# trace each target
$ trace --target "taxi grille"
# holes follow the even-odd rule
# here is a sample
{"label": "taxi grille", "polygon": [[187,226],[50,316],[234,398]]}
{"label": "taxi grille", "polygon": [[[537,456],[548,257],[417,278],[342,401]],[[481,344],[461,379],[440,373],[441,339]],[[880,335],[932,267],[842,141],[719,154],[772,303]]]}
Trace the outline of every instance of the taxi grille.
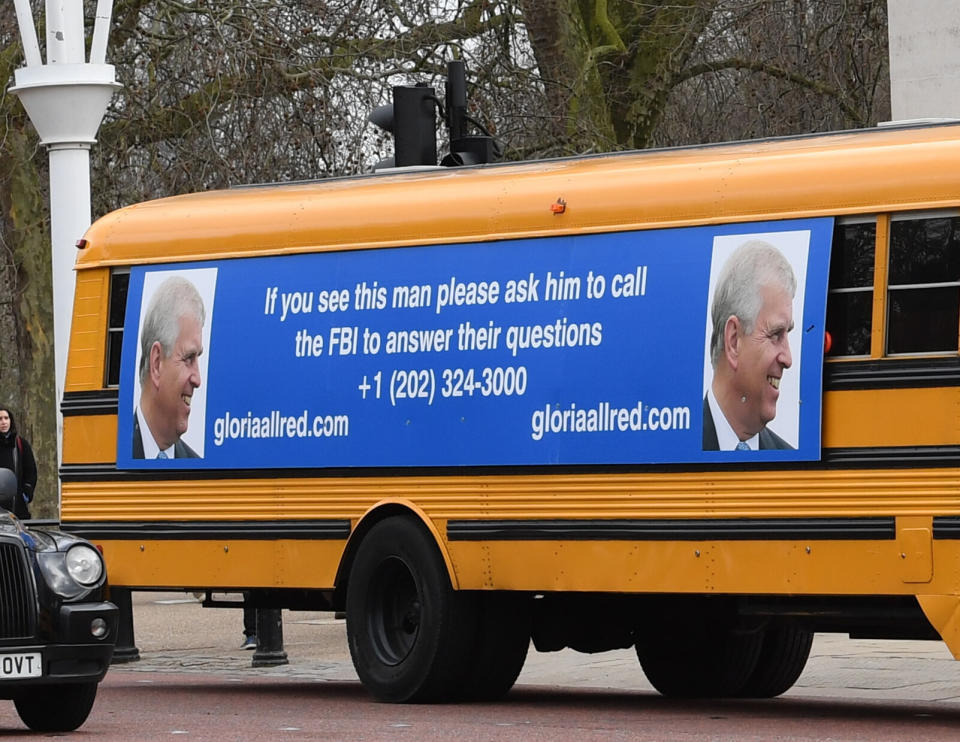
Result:
{"label": "taxi grille", "polygon": [[33,633],[35,602],[32,590],[32,583],[27,568],[23,547],[18,543],[0,542],[0,639],[8,639],[30,637]]}

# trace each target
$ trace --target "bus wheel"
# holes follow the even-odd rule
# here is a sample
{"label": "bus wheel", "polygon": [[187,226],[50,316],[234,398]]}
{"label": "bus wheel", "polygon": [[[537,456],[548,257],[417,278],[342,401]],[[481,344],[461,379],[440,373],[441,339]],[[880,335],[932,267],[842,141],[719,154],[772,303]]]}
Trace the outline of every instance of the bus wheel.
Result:
{"label": "bus wheel", "polygon": [[736,696],[745,685],[757,663],[762,641],[762,632],[741,632],[727,628],[717,628],[705,625],[694,631],[663,631],[637,642],[636,650],[643,670],[651,684],[664,696],[691,698],[728,697]]}
{"label": "bus wheel", "polygon": [[14,699],[15,708],[22,722],[33,731],[42,732],[66,732],[76,730],[86,721],[94,704],[97,692],[97,682],[69,683],[44,686],[37,686],[21,692]]}
{"label": "bus wheel", "polygon": [[738,695],[742,697],[755,698],[770,698],[780,695],[792,687],[802,672],[809,656],[813,639],[813,632],[801,628],[790,620],[774,619],[766,629],[759,657],[756,666]]}
{"label": "bus wheel", "polygon": [[477,635],[470,670],[464,681],[462,697],[468,700],[491,701],[501,698],[512,688],[524,665],[530,642],[530,599],[527,595],[506,593],[482,593],[477,596],[479,614]]}
{"label": "bus wheel", "polygon": [[365,688],[378,700],[390,702],[434,702],[448,700],[456,695],[469,668],[469,660],[475,637],[475,613],[470,610],[469,597],[452,589],[443,561],[431,536],[420,524],[410,518],[393,516],[375,525],[363,540],[350,573],[346,603],[348,643],[355,668]]}

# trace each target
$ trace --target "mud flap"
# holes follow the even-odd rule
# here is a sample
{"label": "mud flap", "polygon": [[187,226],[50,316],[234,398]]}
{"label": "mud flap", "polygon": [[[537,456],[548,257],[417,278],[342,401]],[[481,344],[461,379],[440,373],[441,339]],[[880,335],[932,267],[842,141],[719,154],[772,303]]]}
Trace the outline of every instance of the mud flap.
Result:
{"label": "mud flap", "polygon": [[960,660],[960,596],[954,595],[918,595],[917,599],[926,617],[940,635],[955,659]]}

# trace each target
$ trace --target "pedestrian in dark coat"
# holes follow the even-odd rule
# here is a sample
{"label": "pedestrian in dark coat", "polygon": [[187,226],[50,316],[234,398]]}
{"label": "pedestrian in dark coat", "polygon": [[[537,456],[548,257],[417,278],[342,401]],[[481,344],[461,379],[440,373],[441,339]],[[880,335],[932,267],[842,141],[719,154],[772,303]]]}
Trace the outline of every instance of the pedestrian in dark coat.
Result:
{"label": "pedestrian in dark coat", "polygon": [[14,514],[22,519],[30,519],[28,504],[32,501],[37,480],[37,469],[33,451],[27,440],[18,434],[12,412],[7,408],[0,406],[0,466],[14,472],[18,482],[18,494],[14,503]]}

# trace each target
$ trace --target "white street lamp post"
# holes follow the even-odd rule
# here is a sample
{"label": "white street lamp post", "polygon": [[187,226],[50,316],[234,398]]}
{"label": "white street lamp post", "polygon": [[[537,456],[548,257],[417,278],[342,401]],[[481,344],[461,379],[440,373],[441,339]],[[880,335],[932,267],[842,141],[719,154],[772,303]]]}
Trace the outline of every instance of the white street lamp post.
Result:
{"label": "white street lamp post", "polygon": [[15,85],[10,90],[18,96],[49,154],[53,302],[56,381],[56,399],[60,401],[64,388],[67,352],[74,293],[75,244],[91,223],[89,151],[113,93],[119,88],[113,66],[105,63],[108,34],[113,0],[98,0],[89,60],[84,59],[85,43],[82,0],[46,0],[46,65],[42,60],[29,0],[14,0],[27,65],[15,70]]}

